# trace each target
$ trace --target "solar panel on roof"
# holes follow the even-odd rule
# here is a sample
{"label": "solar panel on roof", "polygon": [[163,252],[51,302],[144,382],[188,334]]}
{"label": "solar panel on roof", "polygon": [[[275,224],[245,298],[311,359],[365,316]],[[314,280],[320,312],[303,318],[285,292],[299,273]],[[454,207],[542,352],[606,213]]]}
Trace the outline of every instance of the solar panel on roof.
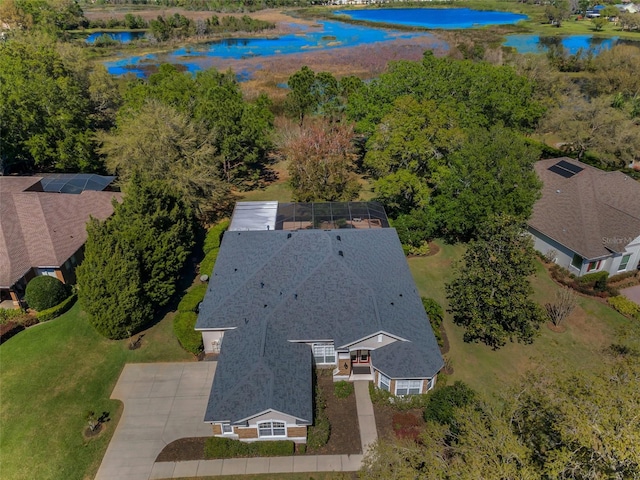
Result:
{"label": "solar panel on roof", "polygon": [[566,169],[575,174],[576,174],[580,172],[585,169],[584,168],[573,164],[563,160],[555,164],[562,168]]}
{"label": "solar panel on roof", "polygon": [[557,164],[553,165],[548,170],[553,172],[565,178],[570,178],[575,175],[575,173],[565,169],[561,167]]}

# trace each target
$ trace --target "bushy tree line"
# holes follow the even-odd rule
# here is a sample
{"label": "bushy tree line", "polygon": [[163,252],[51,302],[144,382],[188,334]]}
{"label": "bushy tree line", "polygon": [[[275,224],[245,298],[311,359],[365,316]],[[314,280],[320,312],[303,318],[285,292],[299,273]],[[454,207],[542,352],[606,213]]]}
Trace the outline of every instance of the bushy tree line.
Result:
{"label": "bushy tree line", "polygon": [[53,1],[41,0],[4,0],[0,5],[0,17],[11,29],[20,30],[26,30],[35,29],[45,31],[51,34],[59,34],[64,31],[88,26],[88,22],[78,2],[71,0],[57,0]]}
{"label": "bushy tree line", "polygon": [[230,210],[232,201],[231,184],[242,189],[259,183],[268,159],[267,155],[271,147],[270,134],[273,120],[267,97],[262,95],[253,102],[246,102],[232,72],[220,73],[213,69],[198,73],[195,77],[181,72],[171,65],[162,65],[158,73],[151,75],[148,80],[132,82],[124,95],[124,103],[118,114],[116,129],[101,137],[102,152],[106,157],[108,170],[117,174],[124,182],[136,171],[143,171],[148,177],[169,182],[195,210],[199,218],[209,221]]}
{"label": "bushy tree line", "polygon": [[152,319],[159,308],[167,304],[175,292],[178,275],[191,250],[194,239],[194,225],[190,209],[171,188],[159,181],[147,181],[135,174],[128,183],[122,203],[114,203],[114,214],[104,221],[92,220],[88,225],[88,239],[85,246],[85,258],[77,270],[79,298],[93,325],[100,334],[113,339],[125,338],[139,330]]}
{"label": "bushy tree line", "polygon": [[488,402],[459,382],[434,394],[425,412],[426,427],[418,443],[409,441],[381,441],[365,458],[362,476],[367,479],[412,478],[431,480],[492,478],[513,479],[624,479],[640,477],[640,444],[637,440],[640,424],[637,414],[640,398],[637,394],[637,383],[640,378],[640,362],[635,351],[614,359],[608,359],[603,366],[577,372],[542,372],[525,376],[515,389],[506,393],[497,401]]}
{"label": "bushy tree line", "polygon": [[81,48],[59,44],[50,35],[35,34],[20,36],[0,43],[0,117],[3,123],[0,132],[0,172],[9,173],[36,171],[81,171],[88,172],[101,171],[103,167],[102,161],[96,150],[95,131],[112,125],[121,100],[116,82],[102,66],[90,67],[85,58]]}
{"label": "bushy tree line", "polygon": [[158,41],[166,41],[172,39],[181,39],[196,35],[207,35],[217,33],[246,32],[256,32],[275,28],[275,23],[255,19],[247,15],[240,17],[227,16],[219,17],[215,15],[205,20],[192,20],[180,14],[176,13],[172,16],[166,17],[158,16],[156,20],[149,21],[150,34]]}

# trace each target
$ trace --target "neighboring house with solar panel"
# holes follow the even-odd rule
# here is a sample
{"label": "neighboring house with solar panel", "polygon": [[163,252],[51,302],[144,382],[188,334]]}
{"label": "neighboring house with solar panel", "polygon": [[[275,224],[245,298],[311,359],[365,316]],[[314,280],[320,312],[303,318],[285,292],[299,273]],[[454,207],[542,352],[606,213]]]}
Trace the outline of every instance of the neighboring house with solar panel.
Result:
{"label": "neighboring house with solar panel", "polygon": [[213,434],[248,441],[286,439],[306,443],[306,428],[313,423],[313,401],[312,370],[314,366],[330,369],[335,380],[366,380],[396,395],[421,394],[433,389],[443,360],[395,230],[390,228],[383,207],[374,202],[296,204],[271,202],[237,203],[229,229],[224,235],[205,299],[200,306],[196,329],[202,333],[206,353],[220,353],[204,420],[213,425]]}
{"label": "neighboring house with solar panel", "polygon": [[569,158],[556,158],[540,161],[535,164],[536,171],[543,184],[542,195],[535,205],[527,227],[533,236],[535,248],[572,273],[579,276],[605,270],[611,275],[636,270],[640,260],[640,183],[621,172],[607,172]]}
{"label": "neighboring house with solar panel", "polygon": [[[6,302],[2,305],[18,305],[29,280],[38,275],[53,276],[66,283],[75,283],[75,267],[81,262],[84,244],[87,238],[86,224],[90,217],[105,219],[113,213],[112,200],[122,198],[119,192],[101,191],[110,184],[114,177],[67,175],[63,182],[60,177],[38,177],[0,176],[0,302]],[[60,191],[74,193],[55,193]]]}

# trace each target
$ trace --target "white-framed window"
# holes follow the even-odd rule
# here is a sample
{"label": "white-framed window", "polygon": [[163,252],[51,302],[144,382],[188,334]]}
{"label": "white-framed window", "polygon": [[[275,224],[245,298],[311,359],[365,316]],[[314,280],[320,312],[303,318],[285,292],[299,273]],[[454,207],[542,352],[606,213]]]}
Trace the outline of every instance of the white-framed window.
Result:
{"label": "white-framed window", "polygon": [[223,434],[233,434],[233,427],[228,423],[223,423],[222,425],[222,429],[221,429]]}
{"label": "white-framed window", "polygon": [[313,351],[314,359],[316,364],[336,364],[336,356],[333,344],[313,344]]}
{"label": "white-framed window", "polygon": [[422,380],[396,380],[396,388],[395,395],[400,396],[416,394],[420,394],[422,386]]}
{"label": "white-framed window", "polygon": [[575,253],[572,259],[571,265],[579,270],[582,268],[583,262],[583,257]]}
{"label": "white-framed window", "polygon": [[626,270],[626,269],[631,258],[632,254],[625,254],[622,258],[619,266],[618,271],[621,271]]}
{"label": "white-framed window", "polygon": [[379,373],[379,388],[386,391],[390,391],[390,380],[388,377],[381,373]]}
{"label": "white-framed window", "polygon": [[259,437],[286,437],[286,428],[284,422],[275,421],[259,422],[258,425],[258,431]]}
{"label": "white-framed window", "polygon": [[587,272],[595,271],[600,269],[601,268],[602,260],[597,260],[599,261],[594,261],[589,263],[587,267]]}
{"label": "white-framed window", "polygon": [[434,386],[434,378],[431,378],[427,380],[427,390],[431,390]]}

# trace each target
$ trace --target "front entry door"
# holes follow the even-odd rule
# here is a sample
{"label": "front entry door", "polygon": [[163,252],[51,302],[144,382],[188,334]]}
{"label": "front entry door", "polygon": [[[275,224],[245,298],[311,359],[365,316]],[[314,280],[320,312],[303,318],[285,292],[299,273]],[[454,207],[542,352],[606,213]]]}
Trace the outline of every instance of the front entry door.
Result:
{"label": "front entry door", "polygon": [[351,352],[351,363],[358,365],[370,365],[370,359],[369,350],[356,350]]}

